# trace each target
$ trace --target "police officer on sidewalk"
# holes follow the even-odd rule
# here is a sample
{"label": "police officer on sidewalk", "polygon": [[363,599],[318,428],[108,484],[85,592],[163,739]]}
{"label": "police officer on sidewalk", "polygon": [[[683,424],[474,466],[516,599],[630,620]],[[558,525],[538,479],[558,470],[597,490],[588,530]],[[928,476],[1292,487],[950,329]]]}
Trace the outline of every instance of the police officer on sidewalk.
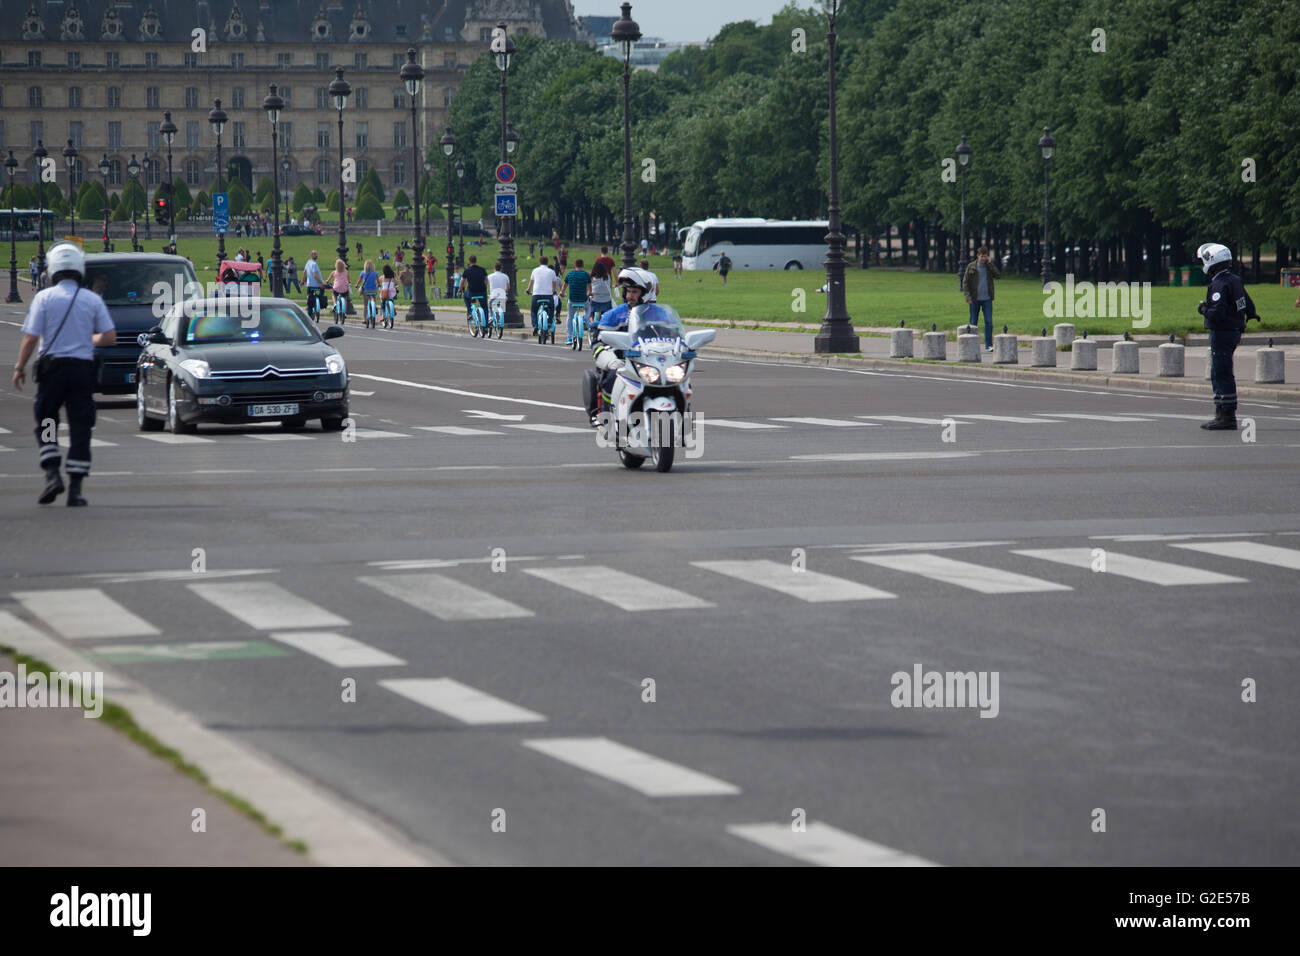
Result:
{"label": "police officer on sidewalk", "polygon": [[1206,243],[1198,248],[1197,255],[1209,280],[1205,300],[1197,306],[1204,319],[1204,326],[1209,332],[1211,376],[1215,407],[1215,418],[1202,424],[1202,428],[1210,430],[1236,430],[1237,395],[1233,363],[1233,355],[1249,318],[1259,319],[1254,305],[1240,278],[1230,270],[1231,252],[1224,244]]}
{"label": "police officer on sidewalk", "polygon": [[26,379],[25,365],[40,345],[36,366],[37,389],[34,408],[40,465],[48,477],[38,503],[48,504],[66,489],[60,475],[60,452],[57,436],[60,408],[66,408],[70,438],[66,468],[69,481],[67,504],[74,507],[88,504],[80,492],[83,479],[89,473],[91,433],[95,420],[95,371],[94,348],[112,346],[116,341],[116,330],[103,299],[94,291],[80,287],[86,273],[83,251],[72,243],[60,243],[49,250],[46,263],[52,286],[34,295],[22,328],[24,334],[13,376],[13,384],[19,391]]}

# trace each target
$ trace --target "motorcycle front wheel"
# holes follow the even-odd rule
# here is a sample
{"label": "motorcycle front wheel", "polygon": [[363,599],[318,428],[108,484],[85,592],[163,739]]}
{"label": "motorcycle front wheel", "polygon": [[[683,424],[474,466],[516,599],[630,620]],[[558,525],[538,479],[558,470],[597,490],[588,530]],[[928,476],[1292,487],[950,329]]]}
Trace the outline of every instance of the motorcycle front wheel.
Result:
{"label": "motorcycle front wheel", "polygon": [[646,459],[640,456],[632,454],[620,448],[618,454],[621,462],[625,468],[632,470],[638,469],[645,463]]}

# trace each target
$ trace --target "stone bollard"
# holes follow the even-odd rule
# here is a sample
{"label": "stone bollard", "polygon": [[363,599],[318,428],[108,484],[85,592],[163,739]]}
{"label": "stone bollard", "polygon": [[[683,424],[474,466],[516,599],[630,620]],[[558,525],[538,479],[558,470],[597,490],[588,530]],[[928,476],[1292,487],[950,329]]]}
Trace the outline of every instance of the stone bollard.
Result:
{"label": "stone bollard", "polygon": [[1035,337],[1032,341],[1032,357],[1031,366],[1036,367],[1056,367],[1057,363],[1056,341],[1055,337],[1048,337],[1044,328],[1042,337]]}
{"label": "stone bollard", "polygon": [[958,351],[958,361],[968,363],[982,363],[980,335],[973,333],[964,333],[957,336]]}
{"label": "stone bollard", "polygon": [[1183,377],[1185,368],[1185,349],[1183,345],[1171,341],[1160,345],[1157,351],[1158,356],[1157,371],[1158,377]]}
{"label": "stone bollard", "polygon": [[995,364],[1018,364],[1018,341],[1016,335],[1003,333],[994,336]]}
{"label": "stone bollard", "polygon": [[1054,326],[1054,339],[1057,346],[1070,350],[1075,337],[1075,328],[1073,324],[1069,323],[1061,323]]}
{"label": "stone bollard", "polygon": [[1255,382],[1260,383],[1282,383],[1286,380],[1284,376],[1285,364],[1285,354],[1282,349],[1274,348],[1270,338],[1268,347],[1257,349],[1256,354],[1256,367]]}
{"label": "stone bollard", "polygon": [[1071,366],[1072,370],[1097,371],[1097,341],[1083,338],[1073,342]]}
{"label": "stone bollard", "polygon": [[1140,368],[1139,351],[1138,343],[1131,341],[1120,341],[1115,343],[1112,351],[1113,359],[1113,372],[1119,374],[1137,374]]}
{"label": "stone bollard", "polygon": [[890,358],[913,358],[913,335],[911,330],[901,327],[891,330],[890,337]]}
{"label": "stone bollard", "polygon": [[938,331],[924,332],[923,341],[923,355],[926,360],[946,360],[946,334]]}

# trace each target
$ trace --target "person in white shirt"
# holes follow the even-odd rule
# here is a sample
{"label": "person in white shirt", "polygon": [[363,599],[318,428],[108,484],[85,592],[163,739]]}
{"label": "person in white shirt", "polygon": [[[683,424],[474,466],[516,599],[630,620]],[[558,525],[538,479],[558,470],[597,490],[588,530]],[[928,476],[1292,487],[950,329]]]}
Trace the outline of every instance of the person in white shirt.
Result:
{"label": "person in white shirt", "polygon": [[558,291],[559,279],[553,269],[549,266],[547,257],[543,256],[540,261],[540,265],[532,271],[525,291],[532,296],[531,307],[530,311],[533,331],[537,332],[537,319],[538,309],[541,303],[553,298]]}
{"label": "person in white shirt", "polygon": [[494,271],[488,276],[489,294],[488,299],[490,313],[499,310],[504,311],[507,299],[507,294],[510,286],[509,277],[504,273],[501,261],[497,261],[494,266]]}

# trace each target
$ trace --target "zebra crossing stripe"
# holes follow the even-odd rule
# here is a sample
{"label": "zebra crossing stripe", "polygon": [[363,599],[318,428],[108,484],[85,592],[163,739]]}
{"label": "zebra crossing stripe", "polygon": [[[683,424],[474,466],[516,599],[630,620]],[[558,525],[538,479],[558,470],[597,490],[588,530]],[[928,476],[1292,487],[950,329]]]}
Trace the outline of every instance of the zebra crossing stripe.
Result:
{"label": "zebra crossing stripe", "polygon": [[349,624],[348,620],[292,593],[274,582],[242,582],[195,584],[186,586],[194,593],[257,630],[276,630],[341,627]]}
{"label": "zebra crossing stripe", "polygon": [[896,595],[853,581],[807,570],[795,571],[789,564],[768,560],[723,560],[719,561],[695,561],[692,565],[791,596],[810,603],[892,598]]}
{"label": "zebra crossing stripe", "polygon": [[213,443],[214,439],[188,434],[181,434],[161,433],[159,434],[136,434],[138,438],[166,444],[190,444]]}
{"label": "zebra crossing stripe", "polygon": [[593,430],[589,427],[580,427],[541,423],[506,423],[504,427],[522,430],[555,434],[592,434]]}
{"label": "zebra crossing stripe", "polygon": [[762,422],[722,419],[710,417],[702,420],[707,427],[713,427],[730,428],[740,430],[780,429],[786,426]]}
{"label": "zebra crossing stripe", "polygon": [[561,568],[527,568],[527,573],[630,612],[667,610],[672,609],[699,609],[713,607],[712,603],[641,577],[601,566],[572,566]]}
{"label": "zebra crossing stripe", "polygon": [[31,613],[42,620],[64,637],[73,640],[158,635],[160,631],[96,588],[78,588],[17,592],[12,595]]}
{"label": "zebra crossing stripe", "polygon": [[556,738],[525,740],[524,746],[625,786],[651,797],[733,795],[741,793],[738,787],[715,778],[669,762],[602,737]]}
{"label": "zebra crossing stripe", "polygon": [[[858,415],[857,418],[898,423],[929,425],[941,425],[946,419],[940,418],[916,417],[896,415]],[[969,418],[974,416],[962,416],[962,418]],[[960,424],[961,419],[955,419]]]}
{"label": "zebra crossing stripe", "polygon": [[852,559],[891,569],[919,575],[986,594],[1025,593],[1073,590],[1068,586],[1016,573],[926,553],[870,556],[856,555]]}
{"label": "zebra crossing stripe", "polygon": [[1300,550],[1248,541],[1215,541],[1170,545],[1173,547],[1225,557],[1254,562],[1292,570],[1300,570]]}
{"label": "zebra crossing stripe", "polygon": [[1063,418],[1089,421],[1126,423],[1131,422],[1150,422],[1154,419],[1140,417],[1081,413],[1059,413],[1045,412],[1040,414],[1051,416],[1055,418]]}
{"label": "zebra crossing stripe", "polygon": [[540,722],[546,721],[545,716],[505,701],[449,678],[428,679],[416,678],[380,680],[379,685],[408,699],[467,724],[476,725]]}
{"label": "zebra crossing stripe", "polygon": [[461,426],[415,426],[419,430],[456,436],[504,435],[504,432],[494,430],[480,429]]}
{"label": "zebra crossing stripe", "polygon": [[[1231,583],[1245,583],[1244,579],[1197,568],[1105,551],[1105,574],[1115,575],[1162,586],[1201,585]],[[1015,554],[1054,562],[1087,570],[1093,566],[1093,548],[1060,548],[1015,550]]]}
{"label": "zebra crossing stripe", "polygon": [[1047,418],[1024,417],[982,414],[962,414],[962,418],[985,421],[1020,424],[1041,423],[1047,423],[1058,424],[1053,419]]}
{"label": "zebra crossing stripe", "polygon": [[771,421],[797,424],[802,424],[833,427],[872,427],[875,423],[863,421],[810,417],[786,417],[782,418],[772,418]]}
{"label": "zebra crossing stripe", "polygon": [[795,832],[789,823],[764,823],[726,826],[727,831],[733,835],[757,844],[776,853],[816,865],[844,867],[919,866],[936,866],[940,864],[855,836],[824,823],[813,822],[807,824],[804,832]]}
{"label": "zebra crossing stripe", "polygon": [[417,574],[395,574],[360,577],[359,581],[444,621],[492,620],[497,619],[531,617],[533,612],[508,601],[444,575],[432,572]]}
{"label": "zebra crossing stripe", "polygon": [[403,665],[406,661],[349,637],[332,632],[308,631],[290,632],[276,632],[269,635],[272,639],[309,654],[337,667],[378,667]]}

